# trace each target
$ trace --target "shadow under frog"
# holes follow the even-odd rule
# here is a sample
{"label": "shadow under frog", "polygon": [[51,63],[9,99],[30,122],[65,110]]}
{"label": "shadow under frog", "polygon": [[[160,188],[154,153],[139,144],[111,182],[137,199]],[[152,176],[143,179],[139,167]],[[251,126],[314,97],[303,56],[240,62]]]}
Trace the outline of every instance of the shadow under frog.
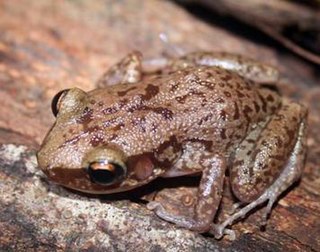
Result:
{"label": "shadow under frog", "polygon": [[[265,212],[265,219],[280,194],[301,177],[306,153],[306,124],[307,110],[304,106],[282,97],[274,86],[278,79],[278,72],[273,68],[242,56],[224,53],[198,52],[188,54],[179,58],[151,62],[143,61],[140,52],[133,52],[105,73],[97,84],[98,88],[88,93],[76,88],[59,92],[53,100],[52,107],[57,120],[45,138],[37,156],[39,165],[46,175],[55,182],[72,189],[92,194],[108,194],[128,191],[149,183],[158,177],[176,177],[194,174],[202,174],[196,196],[197,201],[191,215],[174,214],[167,211],[160,202],[151,201],[146,206],[161,218],[182,227],[199,232],[210,232],[218,239],[227,234],[234,236],[233,231],[227,228],[236,220],[241,218],[262,203],[268,202]],[[226,169],[228,169],[232,191],[236,198],[247,205],[230,216],[222,223],[213,223],[221,199]]]}

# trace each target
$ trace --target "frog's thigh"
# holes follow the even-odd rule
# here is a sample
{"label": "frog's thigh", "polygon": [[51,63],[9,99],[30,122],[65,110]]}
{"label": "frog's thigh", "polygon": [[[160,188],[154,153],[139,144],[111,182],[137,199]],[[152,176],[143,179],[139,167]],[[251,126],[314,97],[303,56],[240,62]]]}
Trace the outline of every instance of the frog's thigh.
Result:
{"label": "frog's thigh", "polygon": [[176,60],[176,62],[172,65],[182,65],[183,61],[188,62],[193,62],[197,65],[216,66],[229,70],[236,72],[240,75],[246,78],[254,81],[260,83],[276,83],[279,77],[279,73],[277,69],[269,65],[260,62],[251,58],[236,54],[221,52],[195,52],[187,55]]}
{"label": "frog's thigh", "polygon": [[121,61],[114,65],[107,71],[103,74],[101,78],[97,81],[96,85],[98,88],[102,88],[106,86],[121,84],[126,83],[136,83],[140,81],[142,77],[142,55],[139,51],[134,51],[121,60]]}
{"label": "frog's thigh", "polygon": [[198,191],[197,198],[197,204],[195,204],[195,208],[194,215],[192,218],[185,216],[177,215],[179,216],[168,213],[159,202],[151,202],[147,205],[149,209],[153,209],[159,217],[175,224],[182,227],[199,232],[205,232],[209,230],[218,207],[221,199],[223,185],[224,175],[225,177],[226,162],[224,158],[217,155],[207,158],[203,161],[203,165],[206,167],[203,172]]}
{"label": "frog's thigh", "polygon": [[[227,226],[231,225],[236,220],[242,218],[250,211],[254,209],[259,205],[267,201],[268,203],[263,218],[263,224],[265,224],[267,217],[270,212],[273,205],[280,195],[283,192],[291,185],[300,178],[303,169],[306,153],[306,119],[307,113],[306,109],[298,104],[285,102],[283,107],[274,118],[270,120],[266,127],[260,132],[262,132],[252,155],[248,155],[253,162],[252,168],[247,169],[240,165],[244,162],[250,166],[248,160],[241,157],[241,153],[245,148],[236,154],[235,169],[231,173],[231,180],[234,192],[240,199],[245,201],[252,200],[255,196],[257,198],[234,214],[229,217],[222,223],[213,227],[211,231],[217,238],[221,238],[225,231]],[[261,177],[258,171],[262,174],[266,174]],[[234,183],[242,183],[242,185],[237,185]],[[272,174],[276,177],[275,182]],[[254,193],[248,191],[253,189]],[[241,176],[244,176],[242,181]],[[278,129],[276,131],[271,129]],[[255,168],[258,170],[251,170]]]}
{"label": "frog's thigh", "polygon": [[[231,183],[234,194],[243,202],[251,202],[264,192],[276,179],[280,174],[288,160],[290,155],[296,155],[296,158],[303,158],[294,153],[294,148],[298,141],[305,141],[305,136],[299,136],[299,129],[304,131],[305,125],[306,109],[297,103],[293,103],[285,100],[282,108],[266,122],[263,129],[258,127],[251,132],[246,139],[242,142],[235,155],[233,165],[230,174]],[[299,164],[294,170],[296,177],[300,176],[302,167]],[[287,184],[287,188],[293,181],[283,181]]]}

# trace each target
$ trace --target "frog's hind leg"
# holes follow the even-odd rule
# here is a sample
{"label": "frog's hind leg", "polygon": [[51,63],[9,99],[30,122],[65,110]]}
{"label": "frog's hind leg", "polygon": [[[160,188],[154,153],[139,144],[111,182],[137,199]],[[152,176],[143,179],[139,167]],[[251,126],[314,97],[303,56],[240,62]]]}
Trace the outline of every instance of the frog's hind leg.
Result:
{"label": "frog's hind leg", "polygon": [[234,194],[243,202],[252,202],[229,217],[221,224],[213,226],[212,231],[216,238],[221,238],[225,228],[233,223],[234,221],[244,217],[247,213],[261,204],[268,201],[264,216],[264,223],[268,216],[274,203],[285,190],[301,177],[306,154],[306,122],[307,110],[302,106],[296,103],[285,101],[282,108],[259,130],[257,126],[246,139],[244,139],[235,155],[234,164],[230,172],[231,183]]}
{"label": "frog's hind leg", "polygon": [[119,62],[111,67],[108,71],[105,72],[97,82],[96,85],[98,88],[102,88],[108,86],[127,83],[127,84],[139,82],[142,78],[142,55],[139,51],[134,51],[128,55]]}
{"label": "frog's hind leg", "polygon": [[270,85],[277,83],[279,78],[279,71],[275,67],[260,62],[251,58],[236,54],[221,52],[203,52],[195,52],[189,53],[179,57],[161,57],[142,61],[142,64],[144,71],[149,73],[158,71],[169,72],[181,70],[189,67],[206,66],[210,66],[222,68],[231,71],[235,72],[246,79],[251,80],[257,83],[266,83]]}
{"label": "frog's hind leg", "polygon": [[218,67],[235,72],[241,76],[245,78],[253,81],[257,83],[269,83],[269,84],[278,82],[279,76],[279,71],[274,67],[270,65],[262,63],[254,59],[237,54],[228,53],[222,52],[193,52],[186,55],[177,59],[172,61],[171,69],[176,69],[188,67],[193,66],[213,66]]}

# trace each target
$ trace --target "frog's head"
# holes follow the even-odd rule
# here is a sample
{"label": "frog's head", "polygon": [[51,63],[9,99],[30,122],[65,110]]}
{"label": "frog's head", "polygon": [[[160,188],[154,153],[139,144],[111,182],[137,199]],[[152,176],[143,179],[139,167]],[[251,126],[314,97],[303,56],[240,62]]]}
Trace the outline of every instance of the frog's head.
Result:
{"label": "frog's head", "polygon": [[156,177],[153,162],[151,156],[144,154],[129,157],[121,147],[114,143],[106,140],[114,133],[105,130],[101,126],[101,117],[94,108],[92,100],[92,96],[78,88],[61,91],[55,96],[52,102],[52,110],[57,119],[55,123],[45,138],[41,147],[37,155],[39,166],[49,178],[61,185],[77,190],[92,193],[111,193],[128,190],[146,183]]}

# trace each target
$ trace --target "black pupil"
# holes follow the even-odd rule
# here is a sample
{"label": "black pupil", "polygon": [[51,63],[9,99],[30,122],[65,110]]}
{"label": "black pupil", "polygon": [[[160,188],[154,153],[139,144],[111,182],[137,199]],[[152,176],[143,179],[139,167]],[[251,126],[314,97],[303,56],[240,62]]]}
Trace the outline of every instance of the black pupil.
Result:
{"label": "black pupil", "polygon": [[111,164],[114,166],[114,170],[100,169],[94,169],[92,168],[95,163],[91,163],[88,168],[88,173],[92,182],[97,184],[104,185],[109,185],[113,184],[117,182],[123,177],[124,171],[121,166],[116,164]]}

